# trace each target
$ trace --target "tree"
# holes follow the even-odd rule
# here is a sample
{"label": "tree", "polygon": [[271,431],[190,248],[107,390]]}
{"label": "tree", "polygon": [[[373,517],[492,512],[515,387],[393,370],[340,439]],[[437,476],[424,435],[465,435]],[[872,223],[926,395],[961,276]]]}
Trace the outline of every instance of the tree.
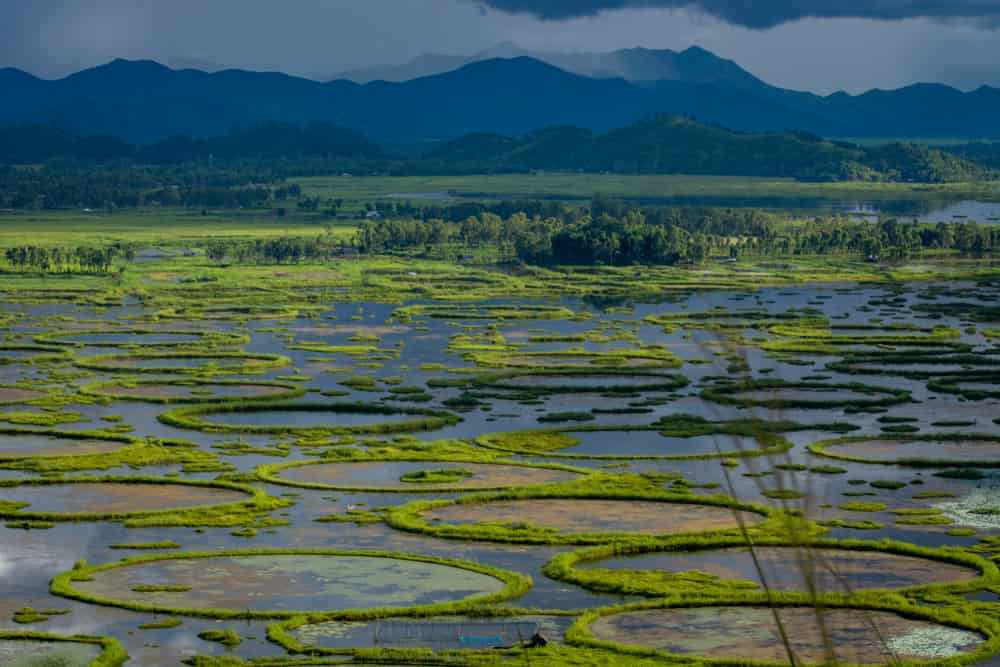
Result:
{"label": "tree", "polygon": [[224,261],[229,250],[229,244],[222,240],[214,239],[207,242],[205,249],[206,257],[213,262],[220,263]]}

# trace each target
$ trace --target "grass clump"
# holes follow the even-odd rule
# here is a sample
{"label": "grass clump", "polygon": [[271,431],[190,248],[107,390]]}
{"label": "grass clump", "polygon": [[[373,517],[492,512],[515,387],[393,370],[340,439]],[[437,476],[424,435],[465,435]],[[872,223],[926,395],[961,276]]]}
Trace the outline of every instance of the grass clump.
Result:
{"label": "grass clump", "polygon": [[980,470],[969,468],[953,468],[935,472],[934,476],[942,478],[973,480],[979,480],[983,479],[987,476]]}
{"label": "grass clump", "polygon": [[557,412],[544,414],[538,417],[537,421],[545,423],[572,422],[582,422],[595,420],[595,416],[591,413],[587,412],[578,412],[568,411],[566,412]]}
{"label": "grass clump", "polygon": [[205,641],[215,642],[223,645],[229,648],[234,648],[242,643],[243,639],[236,630],[230,629],[221,630],[211,629],[202,632],[198,634],[199,638]]}
{"label": "grass clump", "polygon": [[873,488],[888,490],[897,490],[905,487],[908,483],[892,480],[874,480],[868,484]]}
{"label": "grass clump", "polygon": [[472,471],[456,468],[445,468],[447,469],[425,470],[414,471],[401,475],[400,481],[411,483],[424,484],[445,484],[457,482],[475,475]]}
{"label": "grass clump", "polygon": [[183,624],[183,620],[176,618],[164,618],[164,619],[139,625],[138,629],[144,630],[167,629],[178,627]]}
{"label": "grass clump", "polygon": [[881,502],[850,501],[849,502],[841,503],[838,508],[845,511],[866,512],[879,512],[884,511],[889,507]]}

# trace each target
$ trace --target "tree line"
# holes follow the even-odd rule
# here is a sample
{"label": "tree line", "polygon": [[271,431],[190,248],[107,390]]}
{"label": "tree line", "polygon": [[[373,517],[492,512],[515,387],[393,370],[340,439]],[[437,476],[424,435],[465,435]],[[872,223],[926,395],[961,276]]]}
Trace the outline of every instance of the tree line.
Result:
{"label": "tree line", "polygon": [[119,261],[131,261],[135,257],[134,247],[130,244],[118,242],[103,246],[53,247],[24,245],[5,248],[4,257],[10,269],[17,272],[48,273],[94,273],[105,274],[111,272],[112,267]]}
{"label": "tree line", "polygon": [[712,255],[733,258],[742,256],[845,255],[871,259],[901,259],[924,250],[940,250],[971,254],[982,254],[1000,251],[1000,226],[984,226],[972,221],[959,224],[904,222],[891,218],[876,222],[830,217],[792,224],[778,216],[758,210],[746,209],[633,207],[596,200],[588,207],[564,208],[560,215],[530,216],[521,210],[505,217],[486,211],[454,223],[443,219],[396,219],[362,222],[355,245],[363,253],[427,251],[444,243],[472,249],[490,248],[499,262],[518,261],[531,264],[603,264],[608,265],[697,263]]}
{"label": "tree line", "polygon": [[312,238],[287,236],[268,239],[240,240],[212,239],[205,246],[206,258],[216,263],[261,264],[293,264],[303,262],[322,262],[343,254],[348,244],[328,234],[323,234]]}
{"label": "tree line", "polygon": [[[285,264],[326,262],[349,253],[378,254],[386,253],[427,254],[446,249],[453,256],[473,255],[502,263],[518,262],[537,265],[674,265],[697,263],[709,258],[769,257],[833,255],[875,260],[900,260],[928,250],[980,255],[1000,252],[1000,225],[981,225],[975,222],[926,224],[889,218],[876,222],[833,216],[795,222],[762,210],[695,207],[639,207],[597,197],[585,207],[540,202],[527,207],[533,214],[518,209],[505,217],[488,209],[457,222],[444,218],[396,218],[362,221],[353,240],[339,239],[327,231],[310,237],[289,236],[247,240],[211,239],[204,244],[205,258],[217,264]],[[107,245],[70,248],[23,245],[5,249],[4,258],[12,271],[46,273],[109,273],[117,262],[134,259],[132,244],[116,243]]]}
{"label": "tree line", "polygon": [[277,190],[287,191],[287,185],[275,185],[272,174],[254,168],[198,169],[183,173],[177,168],[137,167],[122,165],[87,167],[70,164],[51,164],[35,168],[0,167],[0,207],[16,209],[59,209],[80,208],[103,209],[132,208],[147,206],[170,206],[232,208],[251,208],[265,205],[274,198]]}

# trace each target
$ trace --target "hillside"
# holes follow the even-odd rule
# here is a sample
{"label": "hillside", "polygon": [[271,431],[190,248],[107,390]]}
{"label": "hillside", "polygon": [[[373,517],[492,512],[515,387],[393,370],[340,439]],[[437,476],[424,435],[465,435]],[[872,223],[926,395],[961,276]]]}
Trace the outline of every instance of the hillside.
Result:
{"label": "hillside", "polygon": [[528,57],[554,66],[571,73],[594,78],[621,78],[631,82],[649,82],[667,80],[694,83],[724,84],[744,89],[757,89],[768,85],[733,62],[722,58],[696,45],[680,52],[668,49],[629,48],[606,52],[574,52],[570,53],[528,50],[511,43],[502,43],[472,55],[422,54],[406,63],[350,70],[329,76],[329,80],[343,79],[362,84],[374,81],[403,82],[422,77],[445,73],[484,60]]}
{"label": "hillside", "polygon": [[327,158],[375,159],[384,157],[384,150],[358,133],[324,123],[315,123],[302,127],[288,124],[268,123],[216,137],[199,138],[177,135],[146,146],[138,147],[111,136],[103,135],[81,137],[56,128],[34,125],[17,126],[0,129],[0,164],[32,164],[62,158],[91,162],[127,159],[150,164],[169,164],[214,159],[221,160]]}
{"label": "hillside", "polygon": [[795,178],[813,180],[905,180],[940,182],[980,178],[986,173],[982,167],[950,154],[916,145],[895,143],[871,149],[827,140],[804,133],[747,134],[700,123],[684,117],[663,115],[599,135],[581,128],[555,127],[533,132],[518,139],[493,135],[470,135],[439,146],[425,156],[424,166],[444,173],[450,170],[473,172],[518,172],[537,170],[664,174],[734,175]]}
{"label": "hillside", "polygon": [[727,175],[797,178],[811,180],[895,180],[942,182],[982,178],[987,170],[958,156],[922,146],[897,143],[868,148],[827,140],[805,133],[743,133],[677,116],[663,115],[602,133],[574,126],[555,126],[529,132],[519,137],[477,132],[441,144],[420,156],[407,157],[382,148],[359,133],[325,123],[302,125],[268,123],[209,138],[176,136],[144,146],[134,146],[109,135],[80,137],[52,127],[20,126],[0,130],[0,164],[34,164],[64,157],[90,164],[119,160],[158,165],[197,162],[251,161],[289,166],[299,160],[319,161],[314,169],[332,171],[347,167],[404,174],[428,173],[443,174],[525,172],[533,170],[660,174]]}

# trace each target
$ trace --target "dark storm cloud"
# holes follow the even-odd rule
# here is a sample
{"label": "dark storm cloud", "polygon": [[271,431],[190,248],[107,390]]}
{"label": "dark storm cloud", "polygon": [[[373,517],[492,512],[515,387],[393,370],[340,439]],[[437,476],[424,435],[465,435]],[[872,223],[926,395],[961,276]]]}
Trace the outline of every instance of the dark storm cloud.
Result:
{"label": "dark storm cloud", "polygon": [[1000,0],[475,0],[482,5],[506,12],[528,14],[542,19],[558,20],[593,16],[605,11],[629,9],[691,9],[711,15],[732,24],[753,28],[762,29],[805,18],[862,18],[882,20],[895,20],[912,18],[977,19],[993,24],[1000,20]]}
{"label": "dark storm cloud", "polygon": [[[118,58],[151,59],[176,67],[192,66],[207,69],[223,67],[278,71],[325,80],[351,69],[406,62],[422,53],[473,54],[505,41],[536,51],[606,51],[635,47],[683,49],[696,44],[737,62],[771,84],[826,93],[842,89],[858,93],[873,87],[895,88],[919,81],[939,81],[971,89],[983,83],[1000,84],[1000,40],[994,26],[1000,25],[1000,0],[649,0],[295,0],[283,3],[272,0],[0,0],[0,68],[14,66],[51,79]],[[856,17],[833,22],[822,17]],[[819,20],[793,20],[811,15]]]}

